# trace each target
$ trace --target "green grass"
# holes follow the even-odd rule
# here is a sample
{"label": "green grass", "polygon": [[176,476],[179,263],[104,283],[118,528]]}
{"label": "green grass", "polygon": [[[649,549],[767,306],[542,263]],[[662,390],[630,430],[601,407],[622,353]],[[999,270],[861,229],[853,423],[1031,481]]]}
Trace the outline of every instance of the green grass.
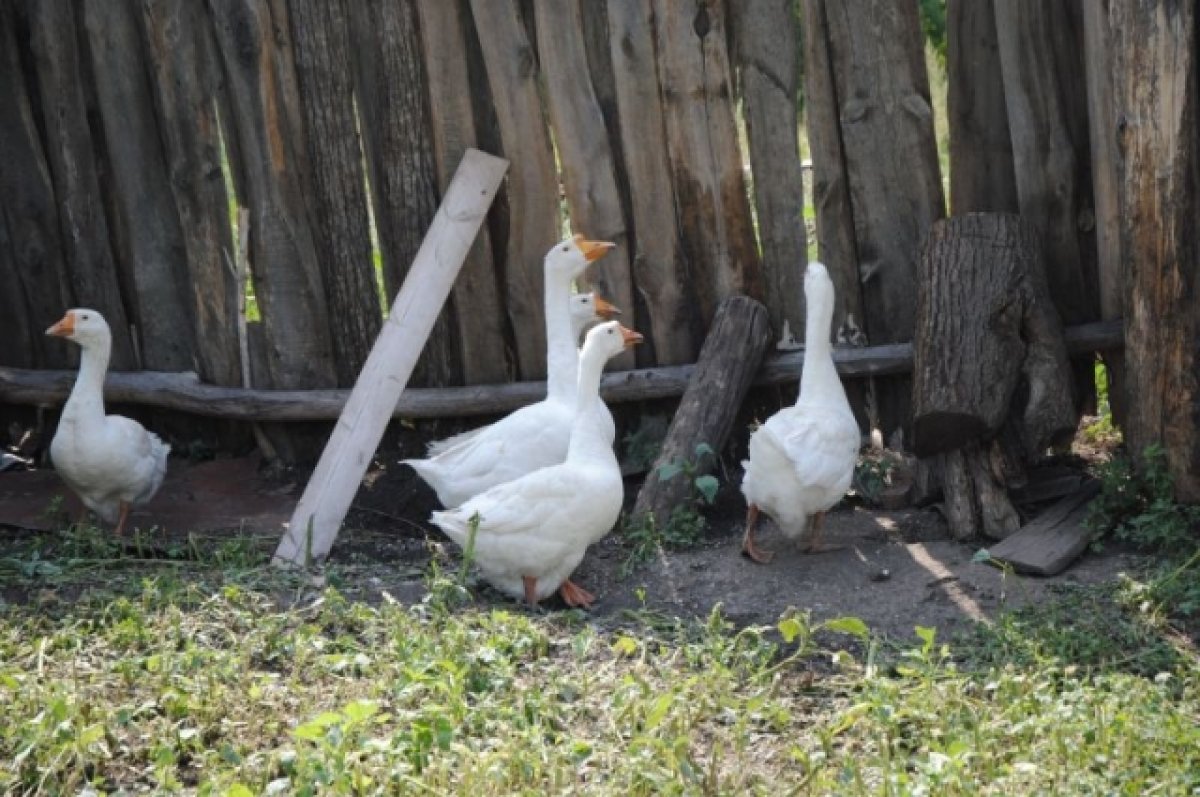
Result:
{"label": "green grass", "polygon": [[1200,673],[1195,656],[1130,584],[1063,595],[1060,603],[1017,614],[945,646],[929,628],[910,640],[873,640],[856,619],[818,623],[794,611],[770,626],[736,629],[715,610],[705,621],[675,620],[644,611],[604,619],[475,604],[458,574],[430,573],[428,598],[416,605],[359,602],[334,589],[313,586],[312,574],[284,574],[265,567],[262,546],[194,538],[171,559],[155,561],[88,531],[26,537],[0,551],[0,626],[0,794],[138,791],[209,794],[830,794],[1183,794],[1200,787]]}

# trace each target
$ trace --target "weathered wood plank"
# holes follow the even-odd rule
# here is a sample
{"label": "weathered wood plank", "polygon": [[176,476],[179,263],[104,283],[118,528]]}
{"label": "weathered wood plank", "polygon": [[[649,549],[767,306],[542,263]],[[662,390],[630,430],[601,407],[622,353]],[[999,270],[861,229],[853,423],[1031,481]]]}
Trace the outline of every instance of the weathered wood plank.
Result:
{"label": "weathered wood plank", "polygon": [[1007,110],[996,29],[994,0],[947,0],[946,9],[948,56],[948,88],[947,107],[950,135],[950,207],[953,215],[971,212],[1015,212],[1019,209]]}
{"label": "weathered wood plank", "polygon": [[[1100,319],[1122,318],[1125,314],[1126,268],[1121,250],[1120,171],[1121,158],[1118,146],[1118,124],[1114,109],[1111,32],[1109,28],[1109,0],[1097,0],[1083,3],[1083,21],[1093,197],[1094,201]],[[1110,407],[1118,427],[1125,428],[1126,415],[1123,353],[1115,352],[1106,358]]]}
{"label": "weathered wood plank", "polygon": [[[462,56],[468,45],[466,33],[470,25],[469,13],[464,0],[417,0],[426,76],[433,147],[439,192],[444,193],[465,150],[479,144],[471,99],[472,94],[467,59]],[[494,261],[491,236],[486,224],[476,238],[454,285],[452,298],[464,384],[507,382],[512,370],[505,341],[505,318]]]}
{"label": "weathered wood plank", "polygon": [[[588,71],[579,0],[534,0],[535,19],[539,33],[537,45],[542,74],[545,80],[548,109],[554,132],[564,189],[573,229],[592,239],[613,242],[618,246],[604,257],[603,262],[588,270],[580,281],[634,316],[633,289],[630,272],[630,250],[617,182],[616,167],[603,116]],[[611,368],[627,369],[634,366],[634,352],[628,351],[612,358]]]}
{"label": "weathered wood plank", "polygon": [[[771,332],[767,310],[761,303],[744,296],[733,296],[723,301],[719,307],[687,388],[674,415],[658,456],[639,492],[631,517],[632,525],[651,519],[661,531],[677,508],[684,506],[694,497],[693,477],[713,471],[717,462],[716,454],[697,456],[697,444],[706,443],[715,453],[722,449],[732,428],[733,422],[770,340]],[[678,473],[667,479],[659,478],[664,466],[688,461],[696,467],[693,474]]]}
{"label": "weathered wood plank", "polygon": [[182,232],[187,274],[185,297],[193,327],[197,369],[205,380],[220,385],[239,385],[240,368],[236,332],[239,284],[226,265],[226,254],[232,254],[228,196],[221,170],[221,139],[215,104],[218,67],[210,23],[201,6],[189,0],[141,0],[142,28],[147,57],[147,67],[157,111],[157,131],[161,139],[170,189]]}
{"label": "weathered wood plank", "polygon": [[537,59],[516,0],[471,0],[474,24],[481,45],[505,157],[512,162],[506,193],[509,218],[503,265],[506,306],[515,335],[519,372],[525,380],[546,376],[546,348],[542,257],[559,238],[558,182],[541,102]]}
{"label": "weathered wood plank", "polygon": [[[247,390],[201,384],[194,374],[138,372],[109,372],[105,387],[106,400],[113,403],[143,404],[232,419],[274,421],[329,420],[337,417],[349,393],[345,390]],[[395,416],[407,418],[463,417],[504,413],[543,399],[546,391],[544,381],[446,388],[408,389],[396,407]],[[607,402],[624,402],[679,396],[685,391],[695,365],[678,365],[605,374],[600,393]],[[0,368],[0,403],[53,406],[66,400],[76,372]],[[855,379],[908,373],[912,367],[911,344],[891,344],[877,347],[834,349],[833,360],[842,378]],[[1098,351],[1114,351],[1122,345],[1121,321],[1095,323],[1066,329],[1065,338],[1070,353],[1092,355]],[[803,363],[803,351],[767,354],[753,382],[760,387],[798,382]]]}
{"label": "weathered wood plank", "polygon": [[0,3],[0,108],[6,109],[0,116],[0,204],[5,236],[0,251],[0,280],[4,280],[0,300],[6,344],[0,357],[6,365],[61,368],[68,365],[75,354],[62,345],[48,346],[41,325],[74,303],[59,238],[59,220],[49,168],[40,142],[30,98],[19,59],[16,14],[13,3]]}
{"label": "weathered wood plank", "polygon": [[127,313],[121,294],[99,182],[94,143],[88,125],[75,15],[70,0],[26,0],[21,7],[27,16],[45,148],[58,209],[59,231],[75,304],[92,307],[102,312],[111,326],[113,338],[112,367],[131,368],[135,363]]}
{"label": "weathered wood plank", "polygon": [[732,17],[753,180],[765,290],[764,297],[776,338],[780,337],[785,319],[796,333],[805,328],[803,277],[808,258],[804,213],[803,177],[798,147],[798,111],[796,105],[799,76],[796,14],[794,0],[744,0],[731,4]]}
{"label": "weathered wood plank", "polygon": [[[945,215],[945,205],[938,163],[922,37],[916,2],[897,4],[888,0],[810,1],[811,12],[805,17],[812,37],[824,36],[833,89],[823,98],[834,107],[823,112],[827,124],[836,121],[836,129],[826,133],[841,138],[841,166],[848,191],[857,273],[861,285],[866,337],[873,345],[912,339],[916,304],[916,277],[921,248],[931,223]],[[908,415],[909,384],[901,378],[877,385],[874,393],[879,425],[886,439],[903,426]]]}
{"label": "weathered wood plank", "polygon": [[1021,213],[1036,223],[1045,243],[1045,260],[1051,296],[1063,323],[1074,324],[1098,319],[1096,248],[1088,139],[1081,14],[1078,1],[1045,3],[1040,0],[1011,0],[994,4],[1001,65],[1012,143],[1015,175]]}
{"label": "weathered wood plank", "polygon": [[346,0],[290,0],[290,17],[301,106],[306,129],[307,155],[313,178],[311,200],[314,212],[314,236],[327,302],[334,357],[339,386],[353,385],[383,322],[373,263],[363,161],[354,102],[349,13]]}
{"label": "weathered wood plank", "polygon": [[208,0],[235,116],[228,129],[239,139],[246,182],[246,206],[250,209],[251,265],[265,336],[271,386],[281,388],[322,387],[336,382],[325,297],[304,194],[304,175],[298,171],[302,130],[293,127],[293,111],[288,111],[282,57],[275,44],[280,20],[273,20],[267,0]]}
{"label": "weathered wood plank", "polygon": [[1125,440],[1129,450],[1140,454],[1149,443],[1162,443],[1179,499],[1200,502],[1200,419],[1196,411],[1200,395],[1200,251],[1195,224],[1200,208],[1200,146],[1197,141],[1198,109],[1197,13],[1194,3],[1146,4],[1122,0],[1110,0],[1115,108],[1120,152],[1121,251],[1128,268],[1128,290],[1126,396],[1128,411]]}
{"label": "weathered wood plank", "polygon": [[[358,103],[374,202],[376,227],[383,259],[384,281],[387,296],[394,296],[407,274],[437,207],[437,180],[415,0],[355,2],[348,3],[352,18]],[[461,368],[453,334],[455,310],[452,303],[445,305],[413,375],[414,384],[433,385],[457,384],[461,379]]]}
{"label": "weathered wood plank", "polygon": [[323,454],[293,514],[288,530],[275,553],[274,562],[281,565],[303,565],[322,560],[327,556],[391,416],[391,411],[400,397],[472,242],[495,196],[509,163],[476,150],[468,150],[394,303],[392,311],[362,370]]}
{"label": "weathered wood plank", "polygon": [[625,171],[629,180],[631,206],[632,274],[639,293],[645,296],[649,324],[639,324],[659,366],[692,362],[697,354],[700,320],[694,309],[675,213],[676,200],[665,139],[662,99],[659,93],[651,14],[645,0],[612,0],[608,4],[609,36]]}
{"label": "weathered wood plank", "polygon": [[148,370],[179,370],[192,368],[196,358],[195,336],[185,295],[189,290],[183,235],[171,190],[143,54],[138,10],[130,3],[111,4],[102,0],[84,0],[80,7],[87,38],[113,190],[109,194],[113,207],[115,249],[125,271],[131,275],[133,292],[127,299],[131,323],[135,326],[142,364]]}
{"label": "weathered wood plank", "polygon": [[712,320],[719,302],[736,292],[759,299],[763,291],[761,268],[753,228],[732,107],[732,78],[727,50],[726,11],[723,0],[654,0],[652,4],[657,50],[658,72],[681,237],[702,321],[706,327]]}
{"label": "weathered wood plank", "polygon": [[1055,575],[1063,570],[1085,550],[1091,538],[1091,532],[1085,525],[1090,502],[1100,491],[1099,482],[1091,481],[1073,494],[1063,498],[1052,507],[1015,533],[989,549],[990,558],[1009,564],[1018,572],[1047,576]]}

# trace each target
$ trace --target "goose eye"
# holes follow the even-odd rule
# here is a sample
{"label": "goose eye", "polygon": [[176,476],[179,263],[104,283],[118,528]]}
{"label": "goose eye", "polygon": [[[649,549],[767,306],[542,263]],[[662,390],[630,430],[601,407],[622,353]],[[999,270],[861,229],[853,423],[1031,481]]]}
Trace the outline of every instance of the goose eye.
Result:
{"label": "goose eye", "polygon": [[561,250],[561,251],[565,252],[569,251],[569,247],[566,245],[564,245]]}

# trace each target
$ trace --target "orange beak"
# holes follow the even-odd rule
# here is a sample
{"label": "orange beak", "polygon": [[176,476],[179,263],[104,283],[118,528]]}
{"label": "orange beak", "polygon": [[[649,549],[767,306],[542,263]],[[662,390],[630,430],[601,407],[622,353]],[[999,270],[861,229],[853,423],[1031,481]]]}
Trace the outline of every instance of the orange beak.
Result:
{"label": "orange beak", "polygon": [[597,294],[594,298],[595,314],[600,317],[606,320],[611,320],[614,316],[621,315],[621,310]]}
{"label": "orange beak", "polygon": [[75,318],[73,312],[69,311],[61,319],[45,331],[47,336],[70,337],[74,334],[75,328]]}
{"label": "orange beak", "polygon": [[615,248],[616,244],[610,242],[594,241],[586,239],[580,234],[576,234],[574,238],[575,243],[584,255],[586,260],[590,263],[602,258],[609,250]]}
{"label": "orange beak", "polygon": [[625,348],[631,348],[635,345],[642,343],[644,339],[643,335],[622,325],[620,329],[625,344]]}

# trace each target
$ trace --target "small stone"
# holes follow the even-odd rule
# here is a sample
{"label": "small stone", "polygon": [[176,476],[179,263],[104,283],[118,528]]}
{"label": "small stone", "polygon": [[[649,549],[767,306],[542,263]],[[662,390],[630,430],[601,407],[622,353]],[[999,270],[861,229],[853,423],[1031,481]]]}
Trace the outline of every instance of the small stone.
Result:
{"label": "small stone", "polygon": [[881,568],[872,572],[869,579],[874,582],[881,582],[889,580],[891,576],[890,570],[885,568]]}

